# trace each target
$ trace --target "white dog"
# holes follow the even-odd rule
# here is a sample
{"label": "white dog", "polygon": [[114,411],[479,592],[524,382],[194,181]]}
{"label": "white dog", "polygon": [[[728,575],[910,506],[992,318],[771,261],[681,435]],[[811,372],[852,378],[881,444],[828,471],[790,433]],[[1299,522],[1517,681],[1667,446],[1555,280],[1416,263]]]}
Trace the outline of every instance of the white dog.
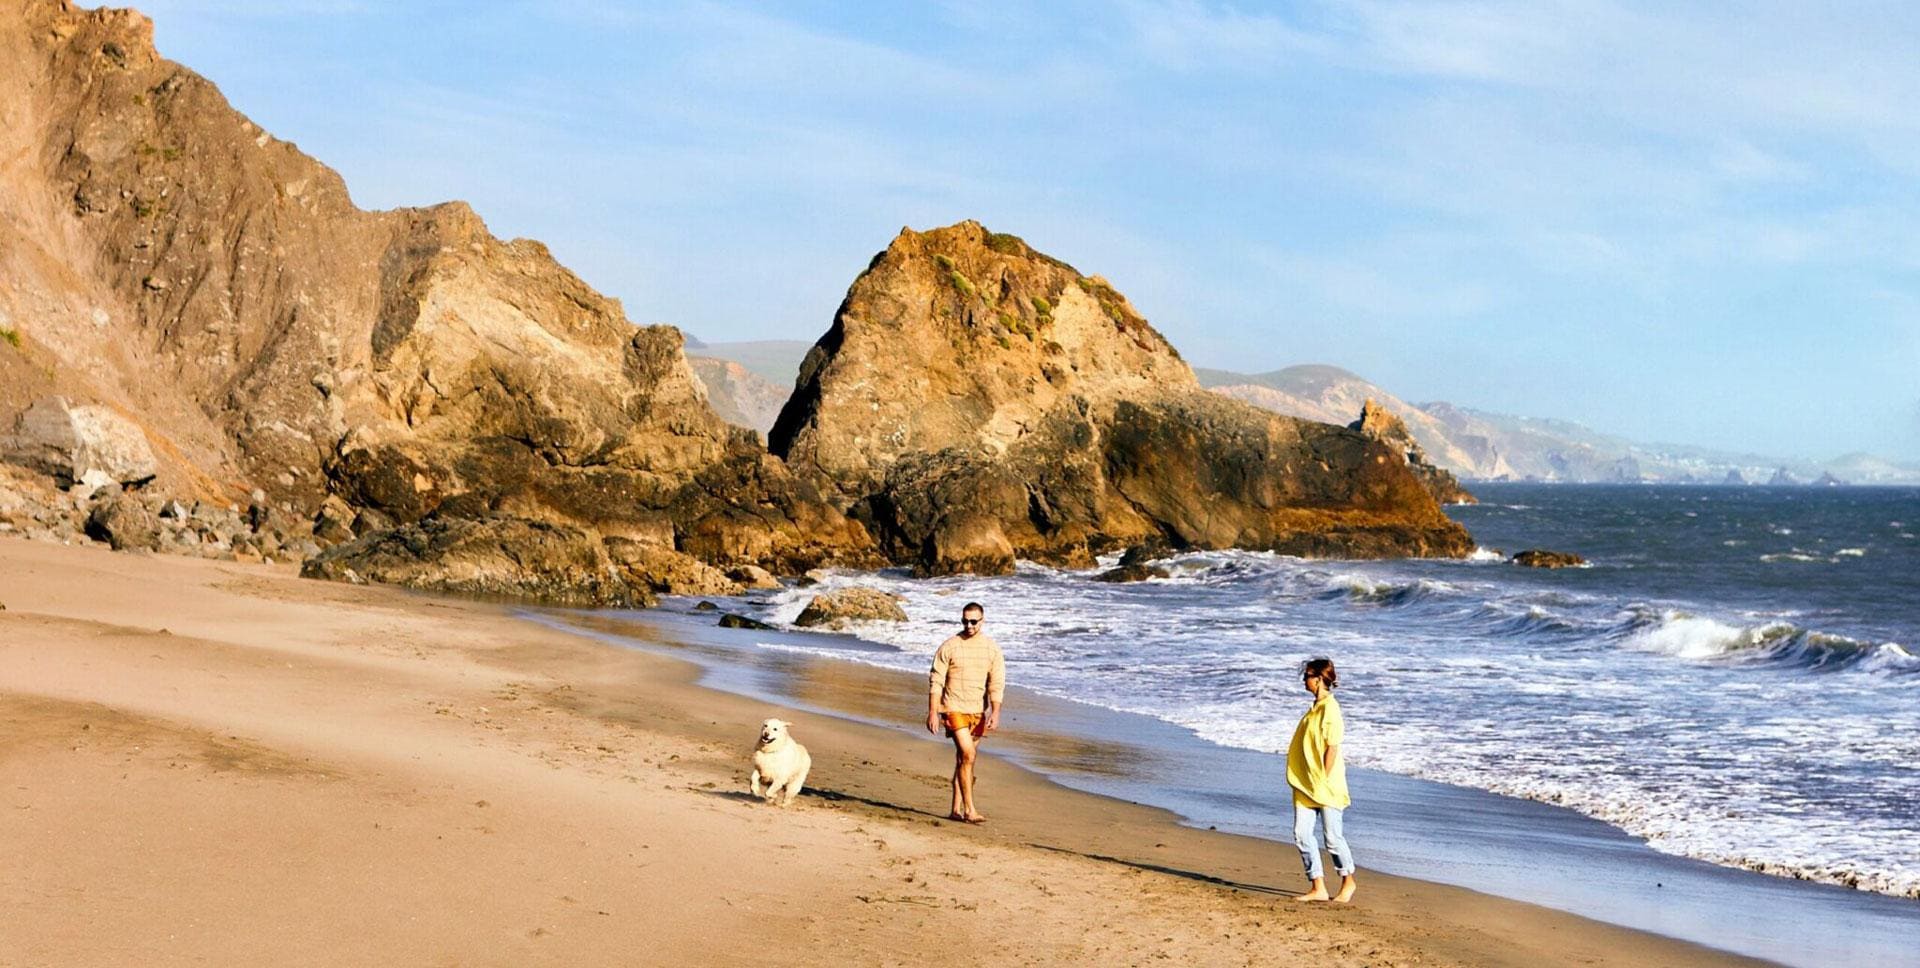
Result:
{"label": "white dog", "polygon": [[782,806],[790,804],[801,790],[810,769],[811,761],[807,750],[791,738],[786,721],[769,718],[763,723],[754,757],[750,785],[753,795],[762,796],[762,781],[766,782],[765,800],[770,804],[778,800]]}

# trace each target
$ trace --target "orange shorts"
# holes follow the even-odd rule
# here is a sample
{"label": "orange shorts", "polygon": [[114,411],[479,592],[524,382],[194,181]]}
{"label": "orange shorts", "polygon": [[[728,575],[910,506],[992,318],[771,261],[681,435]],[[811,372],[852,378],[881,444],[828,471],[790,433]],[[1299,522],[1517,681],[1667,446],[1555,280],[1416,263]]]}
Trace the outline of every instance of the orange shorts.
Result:
{"label": "orange shorts", "polygon": [[947,736],[952,737],[958,732],[964,730],[971,732],[975,738],[983,737],[985,732],[985,715],[947,712],[942,714]]}

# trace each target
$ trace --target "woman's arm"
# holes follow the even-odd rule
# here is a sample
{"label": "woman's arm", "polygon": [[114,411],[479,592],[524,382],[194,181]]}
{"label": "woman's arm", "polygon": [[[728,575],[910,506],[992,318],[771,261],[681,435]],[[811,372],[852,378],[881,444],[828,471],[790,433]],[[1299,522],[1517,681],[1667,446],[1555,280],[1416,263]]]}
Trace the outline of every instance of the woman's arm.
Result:
{"label": "woman's arm", "polygon": [[1323,766],[1324,770],[1330,773],[1334,768],[1340,747],[1340,743],[1328,743],[1325,748],[1323,760]]}

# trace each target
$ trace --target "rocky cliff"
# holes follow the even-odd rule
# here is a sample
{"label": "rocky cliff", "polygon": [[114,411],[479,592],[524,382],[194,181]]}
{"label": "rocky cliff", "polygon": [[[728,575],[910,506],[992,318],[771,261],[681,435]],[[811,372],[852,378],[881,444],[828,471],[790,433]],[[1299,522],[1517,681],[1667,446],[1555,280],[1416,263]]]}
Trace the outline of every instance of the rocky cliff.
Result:
{"label": "rocky cliff", "polygon": [[805,357],[796,387],[774,427],[769,446],[797,470],[813,474],[896,560],[912,560],[924,573],[1006,571],[1017,557],[1082,565],[1109,548],[1158,540],[1180,547],[1269,549],[1313,555],[1454,555],[1472,550],[1467,533],[1447,519],[1408,466],[1402,450],[1353,429],[1280,416],[1203,391],[1187,363],[1111,284],[1033,249],[1020,239],[967,222],[927,232],[904,230],[852,285],[829,331]]}
{"label": "rocky cliff", "polygon": [[380,545],[386,561],[411,549],[421,561],[388,572],[416,584],[514,593],[512,575],[486,574],[465,584],[445,576],[457,557],[499,529],[509,545],[532,522],[560,529],[571,555],[611,574],[609,601],[641,598],[704,563],[797,569],[827,561],[872,561],[868,536],[711,409],[671,327],[634,328],[619,307],[555,262],[539,242],[497,240],[463,203],[373,213],[354,208],[338,175],[235,113],[211,83],[154,52],[149,21],[130,11],[80,9],[60,0],[9,0],[0,10],[0,269],[9,284],[0,288],[0,427],[55,393],[137,424],[156,456],[156,487],[217,501],[242,502],[257,489],[263,506],[294,521],[342,524],[369,537],[328,553],[337,572],[372,550],[371,533],[433,519],[443,540]]}
{"label": "rocky cliff", "polygon": [[1427,456],[1408,428],[1407,422],[1369,398],[1364,401],[1360,417],[1350,424],[1349,428],[1388,445],[1403,454],[1409,467],[1434,498],[1441,503],[1477,503],[1476,499],[1462,487],[1452,473],[1434,464]]}

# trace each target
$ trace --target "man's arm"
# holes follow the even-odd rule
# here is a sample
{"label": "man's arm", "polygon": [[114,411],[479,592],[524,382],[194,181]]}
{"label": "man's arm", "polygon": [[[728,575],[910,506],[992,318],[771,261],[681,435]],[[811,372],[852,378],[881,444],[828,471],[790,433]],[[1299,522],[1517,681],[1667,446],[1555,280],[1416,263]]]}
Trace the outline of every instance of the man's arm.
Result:
{"label": "man's arm", "polygon": [[930,733],[938,734],[940,723],[939,706],[947,675],[949,660],[947,648],[944,643],[934,655],[929,677],[929,695],[926,727]]}
{"label": "man's arm", "polygon": [[1005,666],[1003,654],[996,649],[995,657],[989,668],[986,685],[987,693],[987,706],[983,732],[991,732],[997,729],[999,714],[1004,696]]}

